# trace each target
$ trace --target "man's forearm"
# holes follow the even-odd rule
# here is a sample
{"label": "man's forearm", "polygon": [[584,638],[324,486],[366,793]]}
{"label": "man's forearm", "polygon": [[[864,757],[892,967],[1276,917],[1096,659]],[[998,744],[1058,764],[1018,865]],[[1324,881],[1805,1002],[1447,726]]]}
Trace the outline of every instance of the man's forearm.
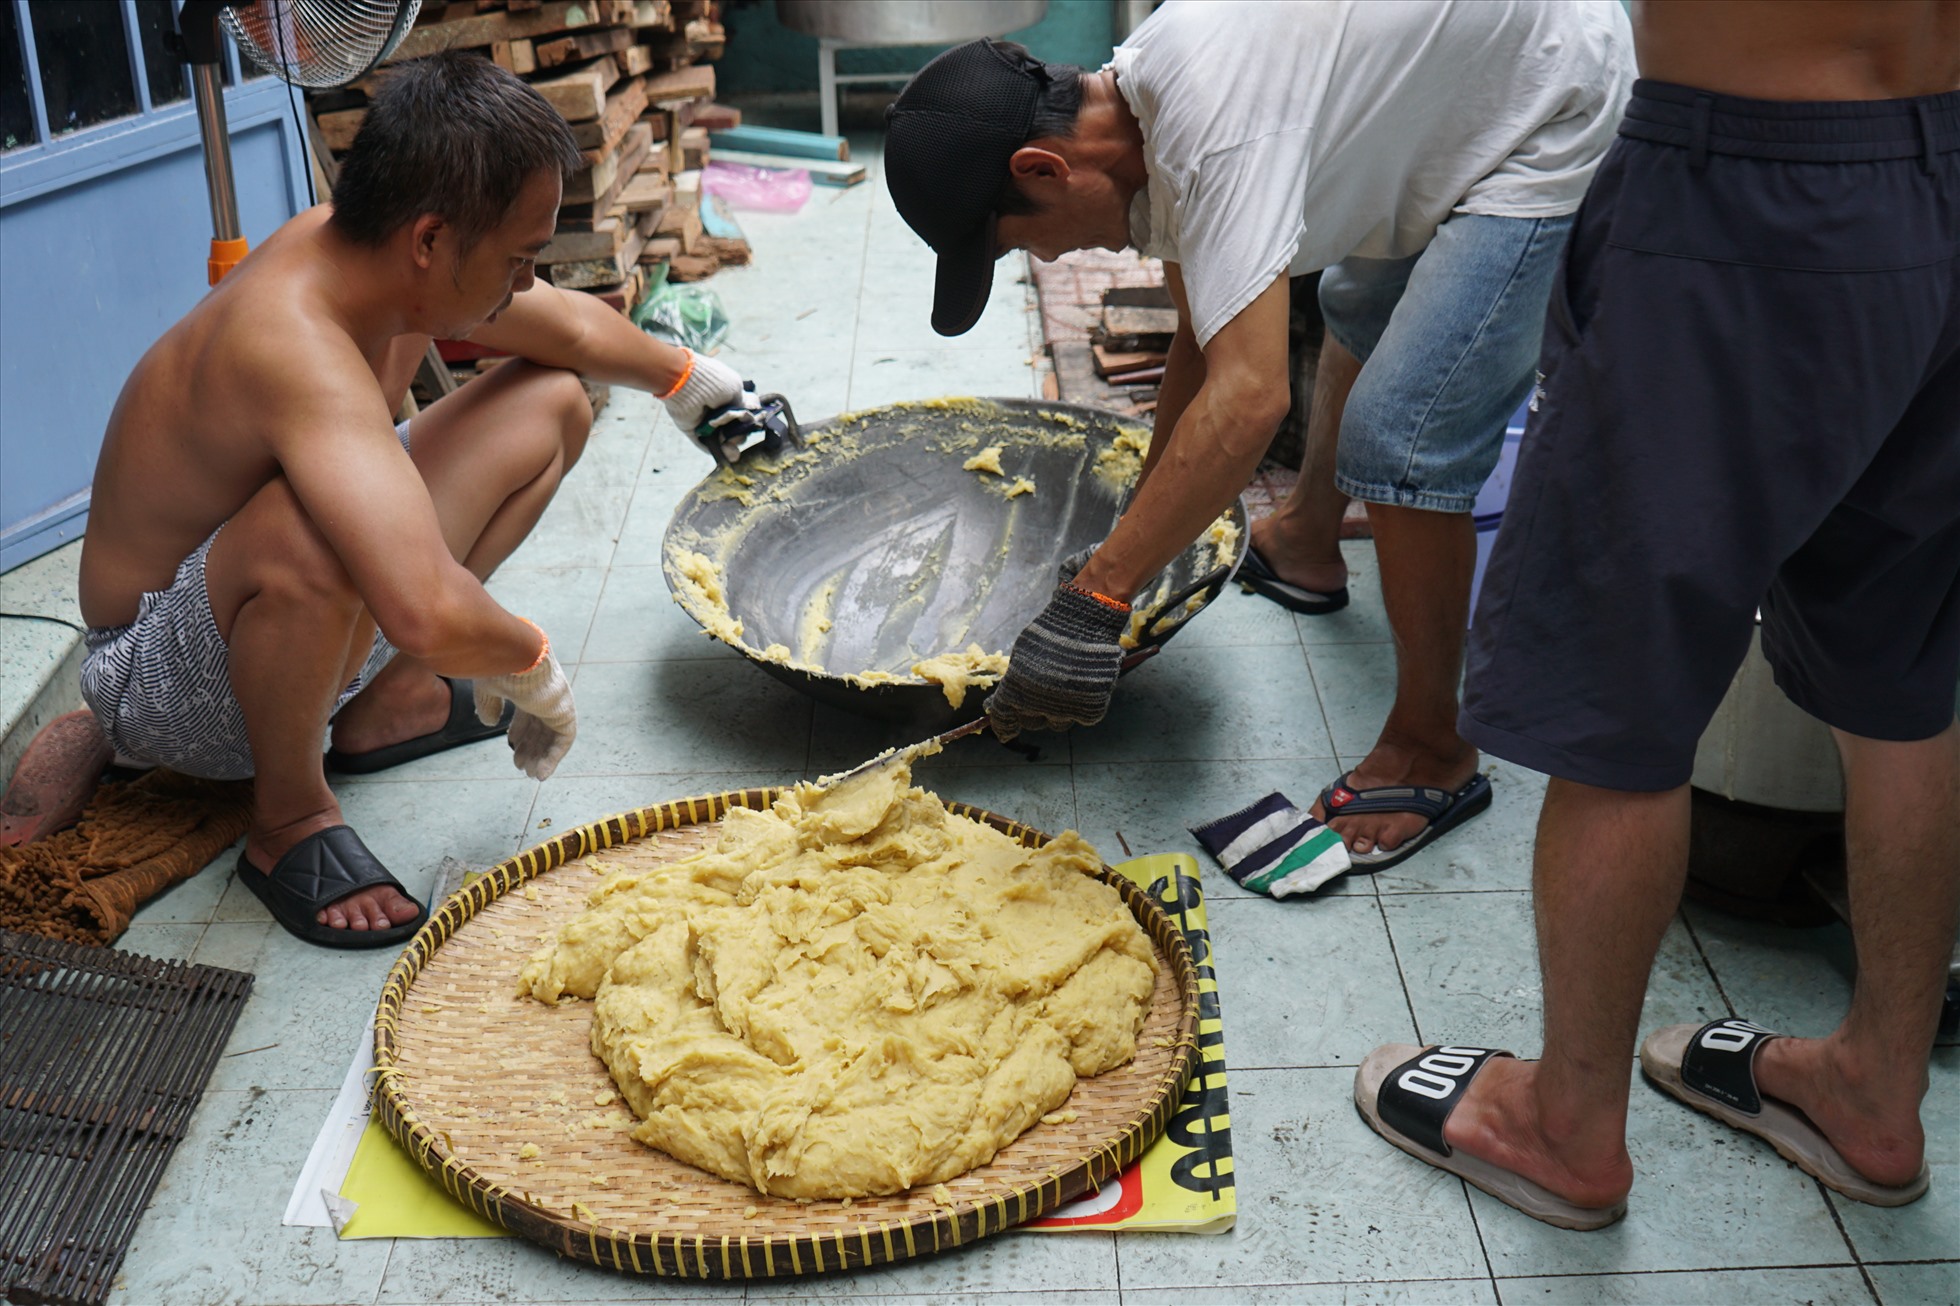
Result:
{"label": "man's forearm", "polygon": [[594,296],[539,285],[517,297],[499,319],[472,334],[471,341],[511,353],[539,364],[573,371],[597,383],[628,385],[664,396],[680,381],[687,367],[687,352],[634,326],[629,319]]}
{"label": "man's forearm", "polygon": [[536,661],[543,644],[543,632],[530,621],[505,611],[466,568],[456,563],[420,587],[430,596],[415,602],[405,594],[383,596],[373,605],[382,634],[401,652],[414,657],[439,674],[460,680],[522,672]]}
{"label": "man's forearm", "polygon": [[1076,585],[1126,602],[1192,543],[1233,502],[1248,481],[1284,415],[1265,395],[1232,393],[1224,386],[1206,383],[1187,401],[1169,439],[1156,442],[1160,473],[1149,478],[1118,525],[1077,576]]}
{"label": "man's forearm", "polygon": [[1132,501],[1150,477],[1169,445],[1178,423],[1205,380],[1205,359],[1193,336],[1181,328],[1174,337],[1166,358],[1164,374],[1160,383],[1153,425],[1153,437],[1132,496]]}

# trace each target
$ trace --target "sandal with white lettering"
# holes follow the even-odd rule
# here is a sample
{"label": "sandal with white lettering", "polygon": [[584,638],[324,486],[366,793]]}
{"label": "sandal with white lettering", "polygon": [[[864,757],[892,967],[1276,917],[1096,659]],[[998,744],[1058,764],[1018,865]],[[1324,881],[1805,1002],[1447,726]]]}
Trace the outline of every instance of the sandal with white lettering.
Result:
{"label": "sandal with white lettering", "polygon": [[1642,1072],[1659,1087],[1699,1111],[1766,1141],[1784,1158],[1837,1193],[1874,1205],[1890,1207],[1906,1205],[1922,1197],[1929,1188],[1929,1171],[1924,1162],[1914,1180],[1902,1186],[1880,1185],[1860,1175],[1801,1110],[1760,1094],[1752,1065],[1762,1045],[1781,1035],[1746,1021],[1726,1018],[1703,1025],[1683,1024],[1664,1027],[1650,1034],[1641,1047]]}
{"label": "sandal with white lettering", "polygon": [[1418,1159],[1458,1177],[1529,1216],[1558,1227],[1575,1230],[1597,1230],[1618,1221],[1627,1213],[1624,1200],[1603,1208],[1583,1207],[1563,1199],[1528,1179],[1471,1155],[1454,1151],[1444,1138],[1444,1125],[1477,1074],[1492,1058],[1513,1056],[1509,1051],[1453,1046],[1418,1047],[1393,1043],[1376,1049],[1358,1066],[1354,1091],[1356,1107],[1370,1126],[1390,1143]]}

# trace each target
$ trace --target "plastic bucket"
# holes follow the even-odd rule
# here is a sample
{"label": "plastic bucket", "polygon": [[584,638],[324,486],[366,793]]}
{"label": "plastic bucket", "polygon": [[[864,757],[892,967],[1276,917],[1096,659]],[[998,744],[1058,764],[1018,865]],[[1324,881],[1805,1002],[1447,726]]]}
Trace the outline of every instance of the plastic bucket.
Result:
{"label": "plastic bucket", "polygon": [[1528,414],[1528,399],[1511,418],[1504,435],[1498,463],[1482,488],[1473,506],[1477,548],[1470,599],[1470,613],[1473,620],[1487,565],[1504,513]]}

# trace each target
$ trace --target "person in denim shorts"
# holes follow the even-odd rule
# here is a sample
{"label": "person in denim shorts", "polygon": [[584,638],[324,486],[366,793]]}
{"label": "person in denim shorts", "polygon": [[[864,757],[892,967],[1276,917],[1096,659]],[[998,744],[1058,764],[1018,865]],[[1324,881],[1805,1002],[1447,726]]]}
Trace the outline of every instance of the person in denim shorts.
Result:
{"label": "person in denim shorts", "polygon": [[1098,722],[1110,703],[1131,601],[1243,491],[1290,405],[1289,279],[1318,271],[1330,334],[1316,400],[1316,456],[1289,505],[1256,527],[1240,580],[1300,613],[1330,613],[1347,603],[1336,538],[1347,495],[1369,500],[1399,663],[1397,701],[1375,749],[1326,788],[1320,805],[1361,869],[1390,866],[1490,805],[1490,785],[1456,728],[1456,693],[1476,543],[1470,508],[1497,459],[1507,418],[1529,390],[1557,254],[1632,82],[1631,33],[1619,4],[1165,3],[1094,73],[1035,61],[1018,47],[984,40],[946,52],[915,77],[891,109],[884,166],[896,209],[938,254],[933,327],[950,336],[969,330],[986,304],[994,260],[1012,248],[1050,259],[1070,249],[1131,246],[1162,260],[1177,318],[1142,476],[1124,516],[1022,635],[987,709],[997,734]]}

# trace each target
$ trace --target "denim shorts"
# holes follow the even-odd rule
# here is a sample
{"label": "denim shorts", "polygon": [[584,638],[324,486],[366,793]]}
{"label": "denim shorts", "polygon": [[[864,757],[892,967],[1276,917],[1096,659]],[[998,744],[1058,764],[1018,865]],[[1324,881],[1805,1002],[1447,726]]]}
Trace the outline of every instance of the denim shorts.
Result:
{"label": "denim shorts", "polygon": [[1447,220],[1420,254],[1397,260],[1348,259],[1323,271],[1318,295],[1329,334],[1365,364],[1348,398],[1339,438],[1336,483],[1341,492],[1366,502],[1444,512],[1469,512],[1498,459],[1506,424],[1534,383],[1550,289],[1572,217],[1522,218],[1461,214]]}

